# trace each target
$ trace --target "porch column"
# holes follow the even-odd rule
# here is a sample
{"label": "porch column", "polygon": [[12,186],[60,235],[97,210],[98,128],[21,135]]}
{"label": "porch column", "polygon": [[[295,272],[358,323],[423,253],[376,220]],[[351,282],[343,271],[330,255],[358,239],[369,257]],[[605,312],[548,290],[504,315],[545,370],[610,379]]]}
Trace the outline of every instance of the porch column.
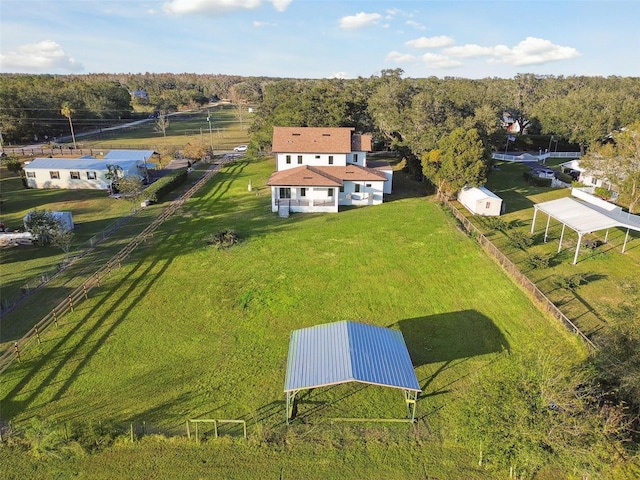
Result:
{"label": "porch column", "polygon": [[559,242],[558,252],[556,253],[560,253],[562,247],[562,243],[565,230],[566,225],[563,223],[561,234]]}
{"label": "porch column", "polygon": [[534,232],[536,217],[538,211],[538,207],[536,206],[534,206],[534,214],[532,222],[531,231],[530,233],[533,234]]}

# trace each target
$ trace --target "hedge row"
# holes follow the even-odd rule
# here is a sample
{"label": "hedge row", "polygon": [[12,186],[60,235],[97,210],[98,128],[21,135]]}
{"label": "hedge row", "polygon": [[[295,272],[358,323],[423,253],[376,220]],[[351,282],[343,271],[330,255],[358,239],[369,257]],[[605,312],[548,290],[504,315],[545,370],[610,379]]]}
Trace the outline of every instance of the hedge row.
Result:
{"label": "hedge row", "polygon": [[183,169],[165,176],[153,183],[144,191],[143,196],[145,199],[153,202],[157,202],[180,185],[184,183],[187,179],[188,174],[186,169]]}

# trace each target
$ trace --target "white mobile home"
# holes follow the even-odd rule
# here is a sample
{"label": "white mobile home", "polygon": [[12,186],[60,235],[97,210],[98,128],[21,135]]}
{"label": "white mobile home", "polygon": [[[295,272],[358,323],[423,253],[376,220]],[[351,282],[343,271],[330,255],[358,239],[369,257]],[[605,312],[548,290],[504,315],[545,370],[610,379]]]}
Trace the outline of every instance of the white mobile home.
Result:
{"label": "white mobile home", "polygon": [[96,189],[107,190],[111,184],[111,180],[107,178],[108,170],[107,165],[117,165],[121,170],[121,176],[128,176],[136,175],[142,178],[147,178],[147,168],[154,166],[146,161],[155,153],[152,151],[120,150],[111,150],[102,160],[91,156],[86,156],[78,158],[37,158],[24,166],[28,188],[41,189],[55,188],[68,189]]}
{"label": "white mobile home", "polygon": [[464,187],[458,194],[458,201],[473,214],[484,216],[499,216],[503,210],[503,200],[495,194],[484,187]]}

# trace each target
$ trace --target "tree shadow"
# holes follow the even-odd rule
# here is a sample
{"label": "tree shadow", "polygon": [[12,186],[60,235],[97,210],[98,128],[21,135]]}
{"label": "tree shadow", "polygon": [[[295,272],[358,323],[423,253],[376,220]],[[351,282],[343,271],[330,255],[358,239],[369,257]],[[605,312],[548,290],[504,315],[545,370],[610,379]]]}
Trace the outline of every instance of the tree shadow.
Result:
{"label": "tree shadow", "polygon": [[510,349],[508,341],[501,332],[489,318],[474,309],[459,311],[401,320],[396,324],[402,332],[413,364],[415,368],[428,364],[455,361]]}

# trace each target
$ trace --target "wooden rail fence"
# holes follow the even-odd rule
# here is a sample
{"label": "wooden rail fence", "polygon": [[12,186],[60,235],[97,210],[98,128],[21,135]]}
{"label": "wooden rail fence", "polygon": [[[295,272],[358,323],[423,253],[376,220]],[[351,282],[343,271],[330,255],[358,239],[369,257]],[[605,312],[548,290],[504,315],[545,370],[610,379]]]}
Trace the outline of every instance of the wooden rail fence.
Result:
{"label": "wooden rail fence", "polygon": [[514,263],[505,255],[461,212],[449,201],[443,200],[444,204],[461,223],[464,229],[469,233],[473,232],[479,244],[496,259],[503,269],[535,299],[542,310],[551,315],[569,329],[579,336],[592,351],[598,350],[598,348],[555,304],[524,274],[520,271]]}
{"label": "wooden rail fence", "polygon": [[73,312],[74,308],[84,300],[88,299],[90,290],[100,286],[102,280],[111,274],[114,269],[120,268],[129,255],[142,243],[146,241],[152,233],[203,186],[222,166],[234,161],[236,157],[228,157],[212,165],[196,183],[178,199],[171,202],[152,223],[79,286],[30,329],[24,336],[5,349],[0,355],[0,375],[16,360],[21,361],[21,352],[36,343],[41,344],[41,335],[52,325],[58,326],[61,317],[68,312]]}

